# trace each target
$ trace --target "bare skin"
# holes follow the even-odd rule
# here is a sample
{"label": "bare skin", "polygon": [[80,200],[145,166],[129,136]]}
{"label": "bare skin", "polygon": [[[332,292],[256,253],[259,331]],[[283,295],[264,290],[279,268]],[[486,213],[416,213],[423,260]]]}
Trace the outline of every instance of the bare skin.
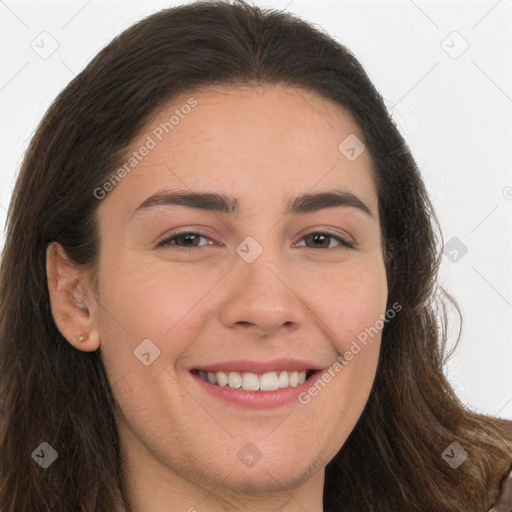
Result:
{"label": "bare skin", "polygon": [[[321,512],[325,467],[341,448],[361,415],[373,383],[380,347],[379,331],[307,405],[297,401],[273,408],[250,409],[210,395],[191,373],[191,369],[233,359],[270,360],[283,357],[303,359],[315,367],[328,369],[366,327],[374,326],[385,312],[388,289],[381,247],[378,201],[367,150],[351,162],[337,146],[352,133],[363,139],[358,126],[344,109],[310,92],[285,86],[219,87],[192,93],[160,110],[132,145],[136,151],[153,131],[192,96],[198,104],[177,124],[99,204],[100,250],[97,297],[92,291],[88,274],[68,261],[57,245],[48,249],[47,268],[53,314],[60,331],[78,350],[91,351],[100,349],[117,404],[116,415],[124,456],[123,463],[132,512],[207,511],[282,512]],[[135,211],[149,196],[163,190],[218,193],[239,199],[238,214],[178,205],[163,205]],[[352,193],[368,207],[370,214],[350,205],[329,206],[306,212],[285,214],[286,203],[303,194],[314,194],[336,189]],[[133,354],[144,339],[149,339],[161,352],[148,367]],[[250,264],[235,250],[249,236],[263,249]],[[243,463],[238,453],[250,442],[262,456],[252,468]],[[177,230],[197,236],[177,238],[158,248],[158,243]],[[78,343],[77,334],[88,333],[88,339]],[[347,248],[339,238],[354,244]]]}

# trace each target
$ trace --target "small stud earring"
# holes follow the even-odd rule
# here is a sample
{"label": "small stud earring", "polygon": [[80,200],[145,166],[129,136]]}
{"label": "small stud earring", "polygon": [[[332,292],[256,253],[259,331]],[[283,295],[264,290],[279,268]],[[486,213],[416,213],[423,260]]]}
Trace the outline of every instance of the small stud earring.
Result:
{"label": "small stud earring", "polygon": [[82,343],[88,339],[89,338],[88,334],[86,334],[82,333],[78,335],[77,339],[78,343]]}

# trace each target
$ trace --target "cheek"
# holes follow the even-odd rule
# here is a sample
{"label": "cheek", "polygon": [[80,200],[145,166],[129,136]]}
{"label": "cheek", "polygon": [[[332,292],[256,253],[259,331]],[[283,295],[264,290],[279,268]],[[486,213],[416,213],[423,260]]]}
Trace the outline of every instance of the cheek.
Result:
{"label": "cheek", "polygon": [[129,344],[132,352],[143,339],[149,338],[158,344],[164,344],[167,355],[180,353],[192,335],[199,327],[198,323],[205,321],[204,308],[211,301],[209,294],[221,280],[223,273],[213,270],[209,271],[202,269],[194,271],[179,269],[164,262],[131,263],[120,266],[109,274],[105,273],[100,279],[103,284],[101,295],[102,308],[100,312],[102,320],[100,327],[104,344]]}
{"label": "cheek", "polygon": [[359,262],[332,273],[325,281],[324,292],[309,295],[309,305],[317,316],[322,320],[321,324],[329,326],[329,330],[324,329],[338,355],[330,368],[323,372],[318,382],[314,383],[299,399],[309,410],[312,417],[323,418],[323,433],[327,443],[326,452],[330,457],[334,456],[345,442],[359,419],[366,404],[374,382],[374,378],[379,358],[382,327],[382,319],[386,313],[387,293],[387,283],[384,265],[377,258],[371,262]]}
{"label": "cheek", "polygon": [[[323,280],[326,284],[321,292],[317,288],[317,292],[308,294],[310,308],[318,314],[330,328],[330,334],[339,353],[349,349],[353,340],[357,339],[364,340],[366,332],[368,338],[374,338],[378,341],[382,327],[382,320],[386,307],[388,290],[385,269],[381,260],[376,259],[372,262],[366,263],[362,261],[352,265],[348,265],[341,270],[325,276]],[[379,331],[378,336],[375,330]]]}

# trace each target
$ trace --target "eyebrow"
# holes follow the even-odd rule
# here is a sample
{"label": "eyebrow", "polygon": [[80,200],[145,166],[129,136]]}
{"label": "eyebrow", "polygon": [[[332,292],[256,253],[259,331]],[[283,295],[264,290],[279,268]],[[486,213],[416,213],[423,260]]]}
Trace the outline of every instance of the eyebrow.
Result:
{"label": "eyebrow", "polygon": [[[224,194],[209,192],[197,192],[162,190],[152,195],[146,199],[136,208],[131,217],[139,212],[159,207],[172,206],[181,206],[239,216],[239,200],[234,197],[230,197]],[[372,213],[367,205],[353,193],[337,189],[333,189],[317,193],[307,193],[299,196],[287,202],[284,214],[293,214],[314,212],[325,208],[342,206],[355,208],[372,218]]]}

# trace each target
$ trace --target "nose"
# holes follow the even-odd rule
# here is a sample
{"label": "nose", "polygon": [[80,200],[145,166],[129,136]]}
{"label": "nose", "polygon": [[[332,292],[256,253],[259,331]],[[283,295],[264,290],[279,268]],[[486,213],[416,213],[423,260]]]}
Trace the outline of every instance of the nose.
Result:
{"label": "nose", "polygon": [[290,277],[290,271],[286,272],[284,265],[269,264],[268,260],[264,257],[265,251],[258,259],[250,264],[240,260],[235,263],[237,267],[230,275],[230,280],[220,313],[221,322],[228,328],[250,329],[255,331],[262,337],[270,335],[282,328],[292,331],[303,323],[306,313],[306,309],[299,293],[294,289],[299,287]]}

